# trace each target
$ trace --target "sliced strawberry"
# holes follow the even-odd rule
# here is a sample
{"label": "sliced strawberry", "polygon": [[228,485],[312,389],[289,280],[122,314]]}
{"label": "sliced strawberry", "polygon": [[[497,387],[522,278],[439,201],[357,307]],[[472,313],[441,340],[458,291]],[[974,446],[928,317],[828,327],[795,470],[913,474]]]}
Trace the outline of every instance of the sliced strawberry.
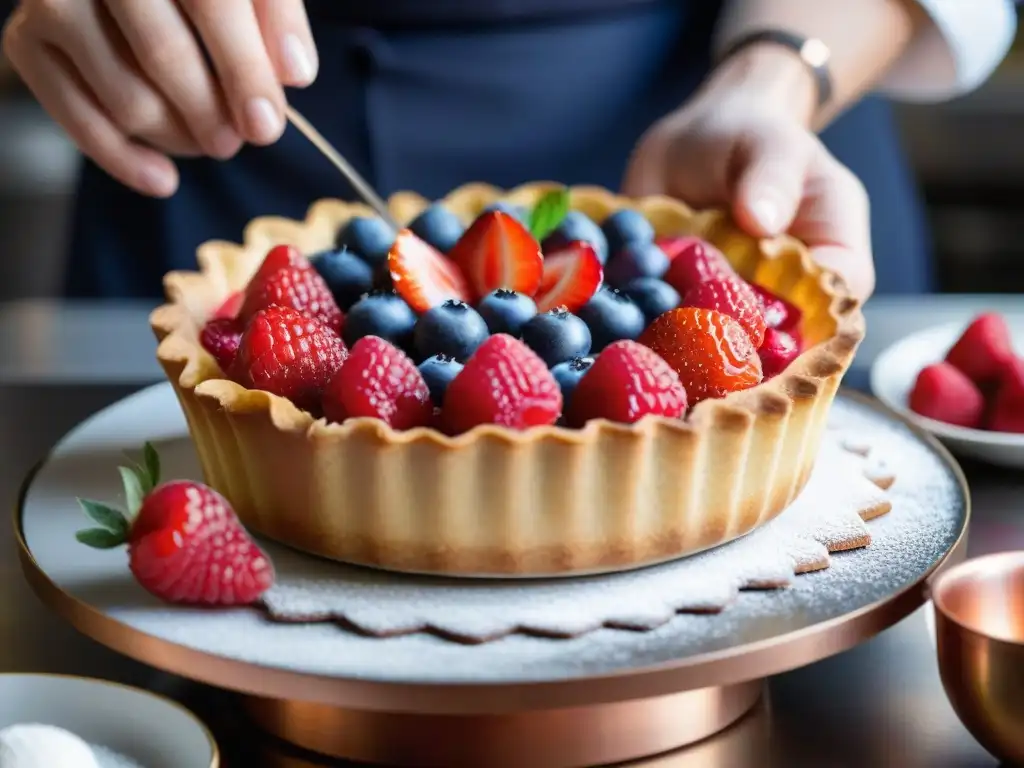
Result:
{"label": "sliced strawberry", "polygon": [[539,244],[525,227],[515,218],[503,212],[495,210],[481,214],[462,236],[450,252],[449,257],[458,265],[473,291],[476,300],[498,289],[507,289],[532,297],[540,285],[543,272],[543,258]]}
{"label": "sliced strawberry", "polygon": [[599,289],[603,281],[603,267],[592,245],[583,241],[572,241],[563,248],[546,256],[543,263],[543,277],[535,300],[539,314],[563,305],[569,312],[575,312],[587,303]]}
{"label": "sliced strawberry", "polygon": [[458,299],[468,303],[472,302],[472,290],[456,264],[406,228],[399,232],[388,256],[388,268],[394,289],[416,312],[423,313],[449,299]]}

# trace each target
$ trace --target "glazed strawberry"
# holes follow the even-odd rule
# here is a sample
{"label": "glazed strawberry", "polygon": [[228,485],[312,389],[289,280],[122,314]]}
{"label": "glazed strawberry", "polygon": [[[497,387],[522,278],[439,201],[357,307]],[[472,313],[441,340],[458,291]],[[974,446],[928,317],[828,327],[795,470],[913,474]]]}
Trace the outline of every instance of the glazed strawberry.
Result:
{"label": "glazed strawberry", "polygon": [[676,371],[687,393],[691,406],[707,398],[716,398],[754,386],[762,380],[761,363],[747,333],[739,323],[723,313],[702,308],[685,307],[672,310],[658,317],[640,337],[639,342],[654,350]]}
{"label": "glazed strawberry", "polygon": [[789,332],[767,327],[762,344],[758,349],[758,355],[760,359],[764,380],[772,378],[784,370],[799,356],[801,349],[799,342]]}
{"label": "glazed strawberry", "polygon": [[343,316],[323,278],[315,271],[307,259],[293,246],[281,245],[272,249],[246,288],[244,301],[239,315],[246,323],[259,311],[272,306],[287,307],[304,313],[316,319],[337,334],[341,332]]}
{"label": "glazed strawberry", "polygon": [[400,350],[385,340],[375,336],[365,336],[353,346],[345,363],[330,381],[323,394],[323,412],[327,419],[340,423],[349,418],[367,417],[380,419],[395,429],[403,430],[430,425],[433,415],[433,406],[427,384],[413,361]]}
{"label": "glazed strawberry", "polygon": [[754,283],[748,283],[749,287],[760,299],[762,306],[762,314],[768,327],[784,331],[794,331],[798,329],[802,320],[802,313],[799,308],[765,288]]}
{"label": "glazed strawberry", "polygon": [[157,597],[168,602],[197,605],[238,606],[254,603],[274,583],[274,570],[268,557],[248,535],[227,500],[214,490],[200,483],[182,480],[159,484],[159,461],[153,448],[147,443],[143,466],[121,468],[128,510],[124,512],[93,500],[79,499],[81,507],[100,527],[79,532],[76,539],[89,546],[105,550],[127,544],[130,570],[140,585]]}
{"label": "glazed strawberry", "polygon": [[473,297],[471,288],[455,263],[407,229],[399,232],[388,256],[388,268],[394,289],[416,312],[423,313],[449,299],[458,299],[470,303]]}
{"label": "glazed strawberry", "polygon": [[985,426],[993,431],[1024,434],[1024,360],[1017,358],[1008,365],[1001,378]]}
{"label": "glazed strawberry", "polygon": [[331,330],[313,318],[293,309],[282,307],[271,307],[257,312],[242,335],[237,355],[231,367],[230,378],[244,387],[266,391],[289,399],[299,408],[314,412],[319,406],[323,389],[341,367],[348,355],[342,340]]}
{"label": "glazed strawberry", "polygon": [[202,347],[215,358],[222,371],[228,372],[236,356],[242,336],[242,327],[239,321],[232,318],[214,318],[207,322],[200,333],[200,342]]}
{"label": "glazed strawberry", "polygon": [[915,413],[938,421],[958,426],[973,428],[978,427],[982,419],[985,405],[983,395],[976,385],[957,368],[946,362],[941,362],[924,368],[919,373],[909,396],[909,407]]}
{"label": "glazed strawberry", "polygon": [[719,277],[701,283],[684,296],[682,306],[698,307],[715,310],[731,317],[740,323],[748,334],[755,348],[760,347],[764,339],[766,324],[762,311],[761,301],[746,283],[737,277]]}
{"label": "glazed strawberry", "polygon": [[592,245],[583,241],[571,241],[562,248],[547,255],[543,263],[543,275],[535,301],[539,314],[558,307],[564,307],[571,312],[575,312],[588,302],[600,288],[603,281],[603,268]]}
{"label": "glazed strawberry", "polygon": [[232,319],[236,318],[239,314],[245,299],[245,291],[238,291],[229,295],[213,314],[211,319],[220,319],[227,318]]}
{"label": "glazed strawberry", "polygon": [[634,341],[624,340],[613,343],[604,349],[576,386],[567,415],[567,423],[574,427],[582,427],[588,420],[602,418],[624,423],[632,423],[648,415],[682,418],[687,409],[687,394],[676,372],[651,349]]}
{"label": "glazed strawberry", "polygon": [[983,387],[996,381],[1013,361],[1014,357],[1010,333],[1005,321],[1000,315],[993,313],[984,313],[975,318],[947,354],[945,360],[957,368],[976,384]]}
{"label": "glazed strawberry", "polygon": [[494,209],[479,216],[449,252],[449,256],[459,267],[477,300],[498,289],[510,290],[532,297],[540,285],[543,269],[543,258],[539,244],[525,227],[513,216]]}
{"label": "glazed strawberry", "polygon": [[661,278],[678,291],[682,297],[698,285],[712,279],[731,276],[735,274],[725,257],[716,247],[705,241],[698,238],[693,238],[675,252],[668,269]]}
{"label": "glazed strawberry", "polygon": [[482,424],[493,424],[519,429],[554,424],[561,412],[563,403],[559,386],[543,361],[522,342],[505,334],[498,334],[488,338],[477,350],[450,384],[446,393],[442,416],[445,427],[452,434],[464,432]]}

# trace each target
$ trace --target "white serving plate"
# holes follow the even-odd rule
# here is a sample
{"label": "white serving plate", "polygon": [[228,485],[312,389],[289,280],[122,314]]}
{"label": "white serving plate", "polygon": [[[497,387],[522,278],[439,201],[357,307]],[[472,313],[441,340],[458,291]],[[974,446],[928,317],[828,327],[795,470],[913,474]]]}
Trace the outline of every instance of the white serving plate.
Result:
{"label": "white serving plate", "polygon": [[[941,440],[957,455],[1005,467],[1024,468],[1024,435],[970,429],[946,424],[913,413],[908,406],[908,399],[919,371],[926,366],[943,360],[947,352],[966,328],[966,324],[954,323],[926,329],[907,336],[885,349],[876,359],[871,369],[871,388],[876,397],[889,407],[906,417]],[[1008,320],[1015,348],[1018,354],[1024,354],[1024,322]]]}
{"label": "white serving plate", "polygon": [[107,681],[78,677],[40,674],[0,674],[0,730],[14,724],[35,723],[50,725],[68,730],[92,745],[107,748],[148,768],[220,768],[219,755],[213,736],[202,722],[182,706],[149,692]]}

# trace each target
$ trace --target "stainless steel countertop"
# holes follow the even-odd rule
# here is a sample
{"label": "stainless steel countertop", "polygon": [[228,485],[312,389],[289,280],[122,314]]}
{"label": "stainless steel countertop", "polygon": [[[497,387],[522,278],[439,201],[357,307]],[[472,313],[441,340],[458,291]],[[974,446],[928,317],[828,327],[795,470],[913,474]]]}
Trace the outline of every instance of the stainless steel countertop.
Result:
{"label": "stainless steel countertop", "polygon": [[[769,700],[770,740],[752,766],[839,768],[894,766],[901,768],[979,768],[998,765],[962,728],[943,695],[922,610],[878,637],[847,653],[771,679]],[[25,473],[63,433],[89,414],[142,385],[160,380],[144,305],[89,306],[27,303],[0,306],[0,484],[11,501]],[[118,656],[81,636],[48,612],[30,592],[20,572],[8,523],[0,524],[0,671],[52,671],[108,677],[160,689],[184,699],[203,715],[224,710],[222,695],[154,672]],[[983,307],[1024,316],[1024,297],[917,297],[910,299],[875,298],[867,309],[870,332],[850,376],[855,383],[862,380],[873,357],[891,341],[919,327],[966,318]],[[1010,473],[967,463],[974,501],[970,554],[1024,547],[1024,516],[1016,513],[1024,483]],[[257,768],[261,760],[245,753],[226,765]],[[657,766],[692,765],[681,752],[676,759],[660,758]]]}

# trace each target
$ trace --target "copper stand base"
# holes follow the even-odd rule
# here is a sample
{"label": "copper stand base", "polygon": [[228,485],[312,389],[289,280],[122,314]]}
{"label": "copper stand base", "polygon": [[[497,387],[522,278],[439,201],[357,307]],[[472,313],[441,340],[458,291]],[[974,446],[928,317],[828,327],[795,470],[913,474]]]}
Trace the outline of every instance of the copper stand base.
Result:
{"label": "copper stand base", "polygon": [[315,753],[368,763],[409,766],[471,766],[475,768],[564,768],[616,763],[665,752],[702,740],[734,723],[757,703],[764,685],[761,680],[729,686],[708,688],[652,698],[574,708],[518,712],[492,715],[441,715],[355,711],[320,704],[251,697],[245,699],[245,707],[254,722],[272,735]]}

